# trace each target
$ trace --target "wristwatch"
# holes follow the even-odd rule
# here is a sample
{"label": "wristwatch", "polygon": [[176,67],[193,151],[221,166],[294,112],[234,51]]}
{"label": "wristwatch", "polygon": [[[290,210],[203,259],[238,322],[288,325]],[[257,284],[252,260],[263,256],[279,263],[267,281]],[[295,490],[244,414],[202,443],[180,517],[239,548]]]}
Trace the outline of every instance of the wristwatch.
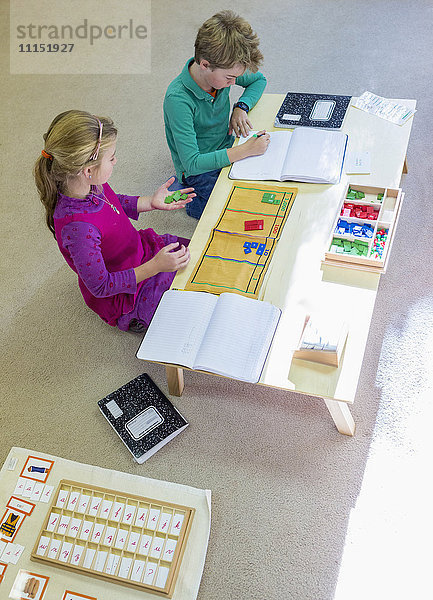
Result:
{"label": "wristwatch", "polygon": [[248,113],[250,109],[249,108],[247,104],[241,101],[235,104],[234,107],[237,107],[243,110],[247,113]]}

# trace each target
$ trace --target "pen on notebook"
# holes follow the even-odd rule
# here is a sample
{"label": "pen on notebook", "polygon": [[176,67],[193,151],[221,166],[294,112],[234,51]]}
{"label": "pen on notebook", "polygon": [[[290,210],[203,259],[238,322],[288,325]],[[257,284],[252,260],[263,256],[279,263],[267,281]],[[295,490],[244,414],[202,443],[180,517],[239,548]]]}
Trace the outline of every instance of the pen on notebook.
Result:
{"label": "pen on notebook", "polygon": [[260,137],[264,135],[265,135],[266,132],[259,134],[253,134],[253,137]]}

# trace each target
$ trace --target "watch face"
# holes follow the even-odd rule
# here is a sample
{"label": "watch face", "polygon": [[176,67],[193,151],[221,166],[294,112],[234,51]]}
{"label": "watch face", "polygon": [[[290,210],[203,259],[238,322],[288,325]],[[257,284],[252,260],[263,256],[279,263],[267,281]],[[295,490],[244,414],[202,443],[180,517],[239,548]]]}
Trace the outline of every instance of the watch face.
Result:
{"label": "watch face", "polygon": [[246,111],[247,113],[249,110],[249,106],[242,102],[238,102],[235,106],[241,108],[241,109]]}

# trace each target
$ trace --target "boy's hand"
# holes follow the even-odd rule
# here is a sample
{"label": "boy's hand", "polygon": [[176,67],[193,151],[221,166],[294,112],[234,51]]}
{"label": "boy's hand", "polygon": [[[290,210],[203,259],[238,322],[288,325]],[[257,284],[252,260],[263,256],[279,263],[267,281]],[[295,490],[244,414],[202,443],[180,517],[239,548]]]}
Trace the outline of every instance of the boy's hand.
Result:
{"label": "boy's hand", "polygon": [[247,151],[247,156],[255,156],[264,154],[266,151],[270,142],[270,135],[264,129],[252,137],[241,146]]}
{"label": "boy's hand", "polygon": [[176,249],[179,245],[179,241],[165,246],[151,259],[155,262],[155,265],[159,272],[173,272],[187,265],[190,259],[190,253],[188,248],[183,245],[178,249]]}
{"label": "boy's hand", "polygon": [[237,107],[236,106],[233,110],[230,121],[229,130],[229,136],[233,133],[238,137],[242,136],[246,137],[251,129],[252,129],[252,125],[248,118],[248,114],[243,110]]}
{"label": "boy's hand", "polygon": [[182,194],[188,194],[188,198],[183,200],[179,200],[176,202],[172,202],[168,204],[164,203],[165,198],[173,193],[168,190],[170,186],[174,181],[174,176],[165,183],[151,196],[150,203],[150,209],[170,210],[174,210],[182,208],[193,199],[196,195],[194,192],[194,188],[186,188],[179,190]]}

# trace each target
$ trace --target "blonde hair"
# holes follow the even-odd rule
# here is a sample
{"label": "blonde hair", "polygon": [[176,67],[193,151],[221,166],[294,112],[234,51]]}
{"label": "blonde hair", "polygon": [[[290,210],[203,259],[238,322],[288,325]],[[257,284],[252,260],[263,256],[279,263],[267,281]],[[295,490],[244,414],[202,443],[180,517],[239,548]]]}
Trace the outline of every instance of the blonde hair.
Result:
{"label": "blonde hair", "polygon": [[263,56],[259,49],[259,38],[253,31],[249,23],[241,17],[229,10],[225,10],[214,15],[203,24],[198,32],[195,43],[195,62],[199,64],[201,59],[207,60],[210,64],[211,69],[219,68],[224,69],[232,68],[236,64],[241,64],[245,69],[255,73],[263,60]]}
{"label": "blonde hair", "polygon": [[[53,214],[57,203],[58,192],[65,191],[69,179],[78,175],[85,167],[90,165],[98,167],[105,151],[113,142],[118,134],[111,118],[99,117],[83,111],[71,110],[62,113],[55,117],[43,138],[45,142],[44,150],[45,154],[38,157],[34,169],[34,177],[41,201],[45,208],[47,226],[55,237]],[[102,123],[102,134],[99,155],[95,161],[90,158],[95,151],[98,143],[100,132],[100,123]]]}

